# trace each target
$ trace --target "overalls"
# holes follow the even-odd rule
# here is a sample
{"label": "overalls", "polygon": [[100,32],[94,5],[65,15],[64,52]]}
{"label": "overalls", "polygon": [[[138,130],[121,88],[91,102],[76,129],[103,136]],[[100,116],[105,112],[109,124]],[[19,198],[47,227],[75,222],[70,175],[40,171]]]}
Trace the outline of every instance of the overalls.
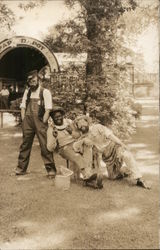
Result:
{"label": "overalls", "polygon": [[46,147],[47,139],[47,135],[46,133],[48,124],[44,124],[42,120],[38,115],[40,106],[39,104],[40,102],[40,97],[38,100],[37,98],[31,99],[30,97],[28,104],[26,108],[26,113],[24,119],[22,123],[23,139],[23,141],[20,147],[20,151],[18,159],[18,167],[22,169],[22,171],[26,172],[29,162],[29,160],[33,142],[35,135],[36,134],[39,141],[41,150],[41,154],[45,167],[48,173],[51,169],[52,170],[56,171],[55,165],[53,157],[53,154],[47,150],[47,145]]}

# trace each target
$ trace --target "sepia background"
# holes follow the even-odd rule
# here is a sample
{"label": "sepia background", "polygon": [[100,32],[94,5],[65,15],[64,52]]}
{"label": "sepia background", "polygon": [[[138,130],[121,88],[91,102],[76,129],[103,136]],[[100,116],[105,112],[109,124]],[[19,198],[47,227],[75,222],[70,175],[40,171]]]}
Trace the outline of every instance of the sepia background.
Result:
{"label": "sepia background", "polygon": [[[159,0],[67,0],[39,0],[35,1],[29,0],[17,1],[1,0],[0,5],[0,92],[4,84],[9,91],[9,97],[7,106],[4,105],[2,96],[0,94],[0,111],[1,115],[0,142],[0,190],[0,248],[5,249],[158,249],[159,168],[158,131],[159,91],[159,52],[158,29]],[[52,90],[53,104],[65,107],[67,117],[72,118],[79,113],[86,113],[92,117],[94,121],[99,122],[111,128],[115,134],[125,141],[139,163],[139,167],[144,177],[152,188],[148,190],[141,189],[125,181],[116,181],[104,180],[104,188],[98,191],[83,187],[72,180],[69,191],[56,190],[53,181],[47,179],[41,158],[37,137],[34,142],[29,169],[29,174],[22,177],[16,177],[13,172],[17,165],[17,160],[22,134],[21,130],[20,105],[25,88],[27,74],[34,69],[38,70],[42,80],[42,85]],[[67,164],[60,157],[56,155],[56,165]]]}

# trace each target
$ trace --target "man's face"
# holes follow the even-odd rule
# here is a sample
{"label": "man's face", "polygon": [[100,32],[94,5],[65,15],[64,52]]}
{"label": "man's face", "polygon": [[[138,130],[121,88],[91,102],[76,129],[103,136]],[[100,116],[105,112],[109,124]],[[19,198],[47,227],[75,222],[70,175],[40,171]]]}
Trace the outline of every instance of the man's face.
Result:
{"label": "man's face", "polygon": [[32,92],[33,90],[33,92],[37,90],[35,89],[37,89],[39,85],[38,81],[38,77],[37,76],[33,76],[29,81],[29,85]]}
{"label": "man's face", "polygon": [[55,112],[53,116],[53,120],[55,124],[56,125],[60,126],[63,125],[63,116],[61,112]]}
{"label": "man's face", "polygon": [[89,130],[89,124],[88,123],[85,119],[81,119],[77,121],[77,126],[80,131],[84,134],[88,132]]}

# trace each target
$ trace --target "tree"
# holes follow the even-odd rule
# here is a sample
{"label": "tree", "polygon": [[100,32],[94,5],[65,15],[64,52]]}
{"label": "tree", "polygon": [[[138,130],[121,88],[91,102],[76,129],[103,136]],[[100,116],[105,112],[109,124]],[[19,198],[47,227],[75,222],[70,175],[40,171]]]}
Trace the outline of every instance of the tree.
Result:
{"label": "tree", "polygon": [[121,135],[132,129],[132,118],[129,112],[129,107],[126,97],[128,94],[126,86],[128,85],[124,81],[125,69],[124,65],[117,64],[117,54],[120,50],[127,53],[122,45],[123,40],[121,36],[118,36],[118,31],[121,27],[119,29],[118,24],[119,18],[127,11],[134,10],[136,7],[136,2],[133,0],[124,1],[120,0],[99,0],[95,1],[91,0],[81,0],[77,1],[73,0],[66,0],[65,2],[68,7],[77,9],[77,16],[54,27],[54,32],[47,37],[46,37],[45,41],[50,47],[54,51],[62,52],[63,51],[75,54],[83,52],[87,53],[86,68],[86,80],[85,82],[86,94],[83,100],[85,107],[85,111],[90,113],[91,116],[107,125],[111,125]]}
{"label": "tree", "polygon": [[[18,15],[10,8],[10,4],[9,1],[7,1],[3,0],[5,1],[0,1],[0,39],[3,39],[9,36],[10,37],[11,35],[15,35],[14,30],[13,32],[12,28],[16,22],[20,19],[23,19],[24,15],[24,13],[22,16],[18,17]],[[22,9],[27,12],[28,11],[32,10],[34,8],[41,7],[48,1],[46,0],[39,0],[33,1],[30,0],[26,1],[17,1],[16,5],[20,8],[18,9]]]}
{"label": "tree", "polygon": [[11,28],[15,21],[15,17],[14,13],[10,10],[4,2],[0,2],[0,36],[1,38],[4,34],[4,32],[7,33],[11,32]]}

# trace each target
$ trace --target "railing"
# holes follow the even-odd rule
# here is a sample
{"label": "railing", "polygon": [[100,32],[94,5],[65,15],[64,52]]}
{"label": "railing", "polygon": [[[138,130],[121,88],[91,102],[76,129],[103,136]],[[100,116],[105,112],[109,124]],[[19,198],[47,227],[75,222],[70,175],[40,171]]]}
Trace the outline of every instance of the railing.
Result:
{"label": "railing", "polygon": [[15,118],[17,122],[18,114],[22,113],[21,112],[20,110],[4,109],[0,109],[1,124],[1,128],[3,128],[3,122],[4,118],[3,120],[3,114],[6,113],[11,113],[16,114],[15,117]]}

